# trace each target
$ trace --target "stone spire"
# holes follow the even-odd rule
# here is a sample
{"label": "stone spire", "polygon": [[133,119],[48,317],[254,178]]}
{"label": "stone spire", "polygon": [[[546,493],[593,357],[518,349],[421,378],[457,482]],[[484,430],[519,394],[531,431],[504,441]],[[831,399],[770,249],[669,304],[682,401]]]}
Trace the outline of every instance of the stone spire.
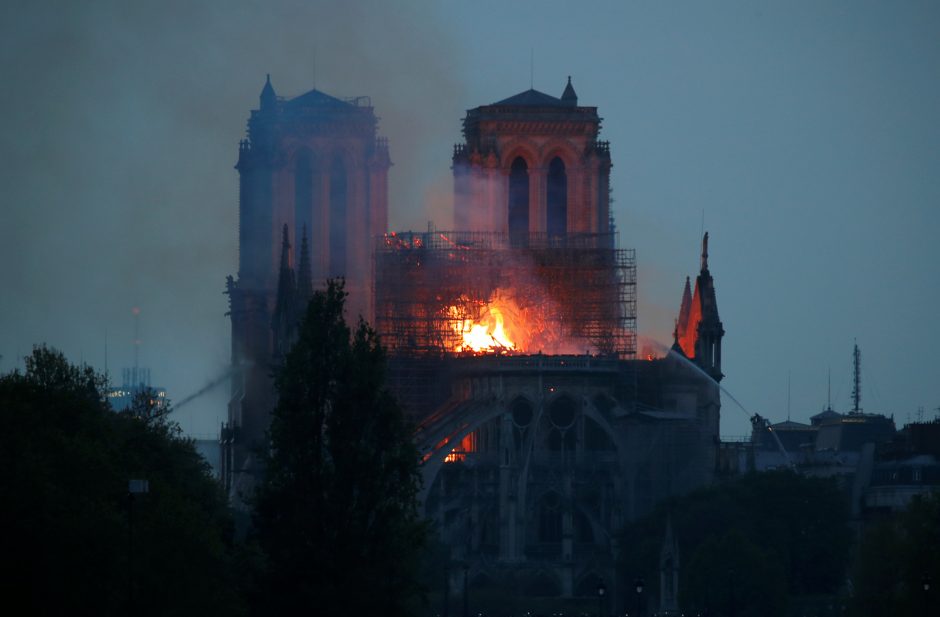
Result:
{"label": "stone spire", "polygon": [[303,225],[301,248],[298,267],[297,286],[297,295],[299,316],[303,316],[306,306],[313,294],[311,268],[306,225]]}
{"label": "stone spire", "polygon": [[568,106],[575,107],[577,106],[578,98],[576,93],[572,85],[571,76],[568,76],[568,79],[566,87],[561,97],[561,101]]}
{"label": "stone spire", "polygon": [[275,307],[271,325],[274,336],[274,358],[282,357],[290,347],[293,341],[293,331],[296,325],[296,296],[297,292],[294,271],[292,265],[291,248],[289,240],[288,226],[284,224],[283,229],[281,258]]}
{"label": "stone spire", "polygon": [[701,270],[696,280],[690,320],[694,318],[696,322],[694,335],[694,357],[697,364],[716,381],[720,381],[723,376],[721,369],[721,343],[724,333],[723,327],[718,312],[714,281],[708,269],[708,232],[703,236],[702,247]]}
{"label": "stone spire", "polygon": [[703,238],[702,242],[701,265],[701,272],[708,272],[708,232],[705,232]]}
{"label": "stone spire", "polygon": [[260,110],[265,111],[273,109],[276,104],[277,99],[276,94],[270,80],[270,75],[267,73],[265,84],[260,95]]}
{"label": "stone spire", "polygon": [[689,324],[688,324],[692,300],[690,279],[687,275],[681,301],[680,309],[676,329],[676,336],[677,340],[681,341],[686,337]]}

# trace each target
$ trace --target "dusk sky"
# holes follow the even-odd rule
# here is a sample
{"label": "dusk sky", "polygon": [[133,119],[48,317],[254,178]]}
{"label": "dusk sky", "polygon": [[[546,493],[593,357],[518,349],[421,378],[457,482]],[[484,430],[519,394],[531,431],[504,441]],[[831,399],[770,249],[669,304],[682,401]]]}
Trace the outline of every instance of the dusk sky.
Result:
{"label": "dusk sky", "polygon": [[[621,246],[637,249],[640,335],[669,345],[685,277],[697,273],[702,225],[710,234],[710,264],[724,328],[723,386],[748,409],[778,421],[786,419],[788,373],[791,385],[791,418],[803,422],[826,406],[827,372],[831,368],[833,408],[849,409],[853,341],[862,349],[862,408],[892,414],[899,426],[915,418],[919,406],[932,418],[940,404],[940,370],[930,356],[940,340],[940,3],[844,1],[748,2],[231,2],[7,1],[0,6],[0,196],[0,373],[20,365],[34,343],[45,342],[103,370],[106,342],[112,375],[133,363],[133,306],[141,309],[141,364],[179,401],[224,371],[231,356],[224,279],[237,269],[237,147],[268,72],[279,95],[295,96],[315,87],[338,97],[371,95],[383,134],[390,138],[390,226],[395,229],[451,226],[451,153],[466,109],[498,101],[530,87],[559,97],[570,74],[581,105],[597,106],[613,158],[612,185]],[[178,410],[180,424],[195,435],[214,436],[226,415],[226,386]],[[743,435],[750,429],[745,413],[723,400],[722,435]]]}

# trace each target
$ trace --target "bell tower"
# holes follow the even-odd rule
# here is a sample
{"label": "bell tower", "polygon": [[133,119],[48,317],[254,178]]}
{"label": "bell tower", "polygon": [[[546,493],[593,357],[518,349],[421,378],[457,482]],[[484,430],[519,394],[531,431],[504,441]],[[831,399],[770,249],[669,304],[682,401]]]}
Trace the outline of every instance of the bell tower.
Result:
{"label": "bell tower", "polygon": [[455,201],[455,229],[501,232],[518,237],[526,233],[537,233],[560,238],[569,233],[604,233],[610,231],[609,189],[610,155],[608,142],[598,140],[601,121],[596,108],[580,106],[570,78],[560,98],[531,89],[495,103],[469,110],[463,122],[464,143],[455,146],[453,157]]}
{"label": "bell tower", "polygon": [[259,109],[251,110],[246,138],[240,142],[236,167],[239,174],[239,199],[238,274],[227,281],[232,329],[233,390],[229,408],[229,420],[222,439],[231,442],[223,462],[223,474],[231,489],[233,475],[246,466],[252,447],[263,439],[274,400],[270,376],[274,347],[274,325],[283,330],[286,325],[275,319],[279,282],[285,263],[304,265],[302,285],[322,286],[327,278],[345,277],[349,320],[361,315],[371,321],[372,257],[373,239],[387,230],[387,177],[390,164],[387,139],[377,136],[378,121],[368,96],[342,100],[315,89],[294,98],[278,97],[268,76],[260,95]]}

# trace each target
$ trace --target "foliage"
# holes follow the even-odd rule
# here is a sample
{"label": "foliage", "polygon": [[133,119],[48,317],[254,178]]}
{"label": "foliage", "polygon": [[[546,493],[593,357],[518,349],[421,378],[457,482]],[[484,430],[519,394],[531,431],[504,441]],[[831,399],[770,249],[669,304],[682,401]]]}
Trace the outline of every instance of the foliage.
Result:
{"label": "foliage", "polygon": [[[906,510],[890,518],[872,524],[863,534],[852,573],[852,595],[849,599],[850,614],[862,617],[917,616],[931,614],[940,606],[938,587],[940,583],[940,553],[936,550],[940,545],[940,494],[935,493],[926,497],[916,496]],[[931,590],[925,593],[923,586],[925,576],[929,578]]]}
{"label": "foliage", "polygon": [[764,550],[739,531],[733,529],[720,536],[710,535],[693,551],[684,579],[683,596],[689,600],[685,603],[701,609],[709,609],[712,613],[724,611],[743,617],[757,617],[782,615],[786,604],[786,577],[781,564],[773,551]]}
{"label": "foliage", "polygon": [[[4,530],[1,548],[5,570],[0,575],[10,590],[4,597],[9,605],[25,607],[24,613],[98,615],[213,614],[222,610],[238,612],[238,599],[231,591],[229,525],[225,499],[204,460],[165,418],[139,406],[129,413],[114,413],[105,400],[106,379],[88,367],[74,367],[56,350],[38,346],[26,361],[26,372],[0,376],[0,504],[0,526]],[[148,479],[149,494],[129,498],[128,479]]]}
{"label": "foliage", "polygon": [[426,528],[417,513],[418,454],[399,406],[384,387],[385,354],[373,330],[361,321],[353,334],[342,318],[345,296],[341,283],[331,281],[326,291],[313,294],[297,340],[275,379],[279,397],[270,426],[270,449],[265,458],[265,476],[256,495],[254,520],[258,542],[267,559],[264,612],[281,615],[308,613],[315,609],[318,615],[381,614],[391,617],[408,613],[408,606],[421,591],[415,577]]}
{"label": "foliage", "polygon": [[805,477],[787,471],[753,474],[667,502],[651,515],[628,526],[621,537],[624,557],[620,564],[623,581],[639,575],[646,579],[650,599],[659,597],[659,559],[667,518],[671,519],[680,549],[680,606],[686,610],[711,608],[712,614],[724,614],[732,605],[739,616],[784,614],[789,598],[836,593],[844,580],[851,538],[845,497],[832,480]]}

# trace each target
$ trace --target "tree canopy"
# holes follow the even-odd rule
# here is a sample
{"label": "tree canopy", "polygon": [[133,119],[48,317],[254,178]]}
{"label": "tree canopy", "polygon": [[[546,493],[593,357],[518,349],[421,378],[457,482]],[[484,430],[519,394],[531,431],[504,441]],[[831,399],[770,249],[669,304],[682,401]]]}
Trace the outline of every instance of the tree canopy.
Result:
{"label": "tree canopy", "polygon": [[621,564],[623,577],[644,576],[652,598],[658,597],[660,552],[667,518],[671,518],[680,547],[680,605],[685,611],[710,609],[711,614],[727,614],[730,610],[740,617],[785,615],[790,599],[836,594],[845,580],[851,536],[847,523],[847,499],[834,481],[801,476],[791,472],[770,472],[748,475],[662,504],[654,514],[628,526],[621,539],[624,557]]}
{"label": "tree canopy", "polygon": [[[91,368],[71,365],[59,351],[38,346],[26,360],[26,371],[0,376],[0,523],[2,543],[4,600],[8,605],[24,607],[30,614],[113,615],[117,614],[166,615],[238,614],[239,603],[233,584],[231,529],[225,498],[207,464],[162,413],[155,413],[146,396],[129,412],[115,413],[106,401],[106,379]],[[149,482],[149,493],[130,498],[128,481],[141,478]]]}
{"label": "tree canopy", "polygon": [[[934,614],[940,606],[940,551],[940,493],[915,497],[906,510],[869,525],[862,536],[856,560],[851,575],[850,614],[862,617],[897,617]],[[925,582],[929,584],[929,591],[923,588]]]}
{"label": "tree canopy", "polygon": [[326,290],[314,293],[299,329],[298,340],[287,354],[276,378],[278,401],[270,425],[270,447],[264,458],[265,473],[256,495],[254,521],[258,542],[266,557],[264,609],[271,614],[286,615],[308,613],[315,608],[317,615],[381,614],[392,617],[405,614],[420,591],[415,573],[426,528],[418,515],[416,498],[419,485],[418,454],[400,407],[385,388],[385,354],[372,329],[361,320],[352,332],[343,318],[345,294],[341,283],[331,281]]}

